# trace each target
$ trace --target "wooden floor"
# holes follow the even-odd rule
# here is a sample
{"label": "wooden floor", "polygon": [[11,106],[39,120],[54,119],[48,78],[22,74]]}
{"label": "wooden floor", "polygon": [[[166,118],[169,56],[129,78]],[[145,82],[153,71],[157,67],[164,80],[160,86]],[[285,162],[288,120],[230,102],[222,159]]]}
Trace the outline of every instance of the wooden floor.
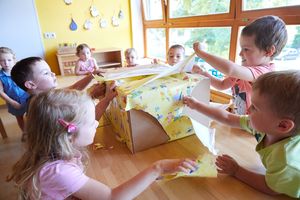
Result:
{"label": "wooden floor", "polygon": [[[159,159],[188,157],[195,158],[207,150],[203,147],[195,135],[149,149],[135,154],[131,154],[126,145],[117,141],[110,125],[106,123],[102,124],[103,126],[98,128],[95,140],[106,146],[105,149],[94,150],[90,147],[90,156],[91,160],[87,174],[92,177],[112,187],[121,183],[133,176],[151,163]],[[283,200],[292,199],[282,195],[274,197],[263,194],[257,191],[229,176],[221,175],[217,178],[181,178],[166,182],[158,181],[154,183],[138,197],[135,199],[142,200],[224,200],[269,200],[274,199]],[[0,116],[4,123],[8,136],[6,140],[0,139],[0,199],[17,199],[17,192],[12,183],[8,183],[4,180],[10,172],[11,167],[19,158],[24,150],[24,145],[21,141],[21,132],[18,127],[15,118],[7,113],[7,109],[3,108],[0,111]],[[215,123],[214,125],[217,129],[216,138],[217,147],[221,153],[227,153],[236,159],[241,165],[253,170],[263,172],[264,168],[261,164],[258,156],[255,152],[255,142],[254,138],[238,130],[233,130]],[[151,134],[150,130],[147,134]]]}

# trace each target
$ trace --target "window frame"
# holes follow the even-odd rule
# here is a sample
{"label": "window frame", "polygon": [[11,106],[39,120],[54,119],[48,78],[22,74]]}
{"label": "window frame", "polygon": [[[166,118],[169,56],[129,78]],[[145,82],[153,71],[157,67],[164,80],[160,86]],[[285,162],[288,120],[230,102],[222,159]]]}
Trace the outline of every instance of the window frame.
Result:
{"label": "window frame", "polygon": [[251,10],[243,11],[242,6],[243,0],[230,0],[229,13],[221,14],[216,14],[199,16],[176,18],[169,18],[169,9],[168,5],[170,0],[161,0],[162,6],[163,20],[146,20],[145,17],[143,1],[142,2],[143,34],[144,32],[144,51],[146,58],[148,54],[147,51],[147,39],[146,28],[165,28],[166,36],[166,52],[168,51],[169,45],[169,28],[184,28],[207,27],[222,27],[226,26],[231,27],[231,32],[229,54],[229,59],[235,62],[236,53],[238,42],[238,31],[240,26],[246,26],[250,22],[259,17],[266,15],[276,15],[283,19],[287,25],[300,25],[300,6],[291,6],[274,8],[255,10]]}

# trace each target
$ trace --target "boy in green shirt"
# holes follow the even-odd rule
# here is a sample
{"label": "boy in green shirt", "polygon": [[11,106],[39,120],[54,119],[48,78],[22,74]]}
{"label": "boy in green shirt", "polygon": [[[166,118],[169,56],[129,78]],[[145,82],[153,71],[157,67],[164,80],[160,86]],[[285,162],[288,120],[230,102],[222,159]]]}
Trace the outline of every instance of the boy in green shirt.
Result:
{"label": "boy in green shirt", "polygon": [[287,71],[280,71],[267,73],[259,77],[253,84],[252,103],[249,109],[249,115],[238,115],[230,113],[224,110],[208,106],[191,97],[184,97],[183,101],[188,106],[214,119],[215,120],[233,127],[237,127],[245,130],[253,134],[258,142],[256,149],[266,169],[265,175],[250,171],[241,166],[231,157],[227,155],[218,156],[216,163],[219,173],[224,173],[232,176],[260,191],[271,195],[284,194],[296,198],[300,197],[300,107],[300,71],[292,70]]}

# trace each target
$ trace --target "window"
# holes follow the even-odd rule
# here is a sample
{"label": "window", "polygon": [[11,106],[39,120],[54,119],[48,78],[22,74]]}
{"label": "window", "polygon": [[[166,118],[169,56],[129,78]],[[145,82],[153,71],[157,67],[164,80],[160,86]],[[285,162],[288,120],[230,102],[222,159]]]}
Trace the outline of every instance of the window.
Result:
{"label": "window", "polygon": [[299,0],[281,0],[276,1],[264,0],[244,0],[243,3],[243,10],[256,10],[260,9],[273,8],[289,6],[294,6],[299,5]]}
{"label": "window", "polygon": [[204,15],[210,15],[214,14],[227,13],[229,12],[230,4],[230,0],[218,0],[219,6],[215,6],[215,1],[200,0],[188,1],[184,1],[176,0],[174,1],[169,1],[170,6],[169,7],[170,14],[170,18],[175,18],[186,17]]}
{"label": "window", "polygon": [[208,43],[208,52],[239,63],[239,46],[238,37],[240,28],[244,26],[251,21],[261,16],[268,15],[276,15],[282,18],[286,22],[288,30],[289,40],[286,46],[282,52],[274,61],[280,65],[280,69],[296,68],[296,62],[299,63],[300,45],[300,0],[278,0],[274,1],[262,0],[216,0],[212,1],[202,0],[143,0],[143,24],[145,36],[145,55],[152,58],[156,57],[166,59],[166,53],[169,47],[175,43],[183,45],[186,49],[186,54],[189,55],[193,53],[192,45],[195,40]]}
{"label": "window", "polygon": [[166,46],[166,42],[165,29],[161,28],[150,28],[146,30],[146,44],[148,51],[148,57],[157,58],[164,60],[166,56],[166,51],[165,53]]}

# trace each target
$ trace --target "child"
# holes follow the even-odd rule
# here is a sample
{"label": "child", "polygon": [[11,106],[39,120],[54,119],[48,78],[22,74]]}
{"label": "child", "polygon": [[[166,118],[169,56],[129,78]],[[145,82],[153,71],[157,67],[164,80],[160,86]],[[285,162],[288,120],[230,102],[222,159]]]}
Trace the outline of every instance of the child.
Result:
{"label": "child", "polygon": [[24,129],[24,121],[23,116],[26,111],[26,102],[29,96],[26,92],[16,85],[16,84],[11,78],[11,71],[15,63],[15,55],[12,50],[6,47],[0,47],[0,65],[2,69],[0,71],[0,96],[6,101],[8,109],[8,112],[15,116],[18,124],[23,133],[22,136],[21,140],[23,141],[25,140]]}
{"label": "child", "polygon": [[189,159],[160,160],[154,163],[134,177],[126,182],[112,189],[100,182],[89,177],[84,174],[84,168],[87,162],[87,156],[83,148],[92,143],[98,123],[95,119],[95,108],[92,99],[84,93],[73,90],[63,90],[52,90],[47,93],[42,93],[34,97],[30,106],[28,116],[28,148],[22,157],[14,166],[12,175],[8,180],[14,180],[24,199],[65,199],[69,197],[84,199],[132,199],[144,190],[162,174],[180,171],[188,173],[196,168],[196,163]]}
{"label": "child", "polygon": [[138,61],[137,63],[138,58],[136,50],[133,48],[130,48],[126,49],[124,53],[126,62],[126,67],[134,67],[138,65]]}
{"label": "child", "polygon": [[96,74],[102,72],[102,71],[98,69],[97,63],[95,58],[91,57],[91,51],[88,45],[86,44],[81,44],[77,46],[76,50],[76,54],[79,58],[77,62],[76,63],[75,70],[75,74],[78,75],[86,75],[92,73]]}
{"label": "child", "polygon": [[[171,67],[172,66],[183,60],[185,56],[185,49],[182,45],[176,44],[174,45],[172,45],[169,49],[167,55],[167,65],[168,63]],[[158,64],[159,62],[159,60],[154,58],[153,63]]]}
{"label": "child", "polygon": [[243,129],[255,136],[258,142],[256,149],[266,169],[266,174],[264,175],[249,171],[238,164],[234,159],[227,155],[219,156],[216,161],[218,172],[228,174],[260,191],[269,194],[285,194],[295,198],[300,198],[300,127],[300,71],[289,70],[291,71],[286,71],[270,72],[260,76],[253,84],[252,103],[249,109],[249,116],[232,114],[224,110],[208,106],[190,97],[183,97],[184,103],[191,108],[196,110],[222,123]]}
{"label": "child", "polygon": [[[49,66],[42,58],[36,57],[29,57],[24,59],[23,59],[16,63],[11,72],[12,78],[19,87],[26,91],[32,96],[36,95],[42,92],[48,91],[52,89],[56,88],[57,84],[55,73],[52,72]],[[101,119],[100,118],[103,113],[108,105],[110,101],[117,93],[113,90],[115,86],[111,85],[107,91],[107,97],[101,100],[97,105],[97,118]],[[91,73],[85,77],[74,84],[68,87],[70,89],[74,89],[83,90],[92,80],[94,76]],[[90,95],[95,98],[104,94],[105,92],[105,86],[99,84],[94,87]]]}
{"label": "child", "polygon": [[194,66],[193,71],[208,77],[211,81],[211,85],[217,89],[222,90],[230,88],[232,89],[234,99],[235,113],[240,114],[245,114],[250,105],[252,82],[260,75],[274,70],[275,66],[272,62],[273,58],[277,56],[285,45],[287,41],[287,31],[284,22],[279,18],[275,16],[265,16],[260,18],[243,28],[240,39],[241,50],[240,55],[242,59],[242,64],[241,66],[230,61],[210,54],[201,49],[204,47],[198,42],[194,43],[194,47],[195,53],[209,64],[226,75],[228,77],[223,80],[218,79],[212,76],[207,72],[196,66]]}

